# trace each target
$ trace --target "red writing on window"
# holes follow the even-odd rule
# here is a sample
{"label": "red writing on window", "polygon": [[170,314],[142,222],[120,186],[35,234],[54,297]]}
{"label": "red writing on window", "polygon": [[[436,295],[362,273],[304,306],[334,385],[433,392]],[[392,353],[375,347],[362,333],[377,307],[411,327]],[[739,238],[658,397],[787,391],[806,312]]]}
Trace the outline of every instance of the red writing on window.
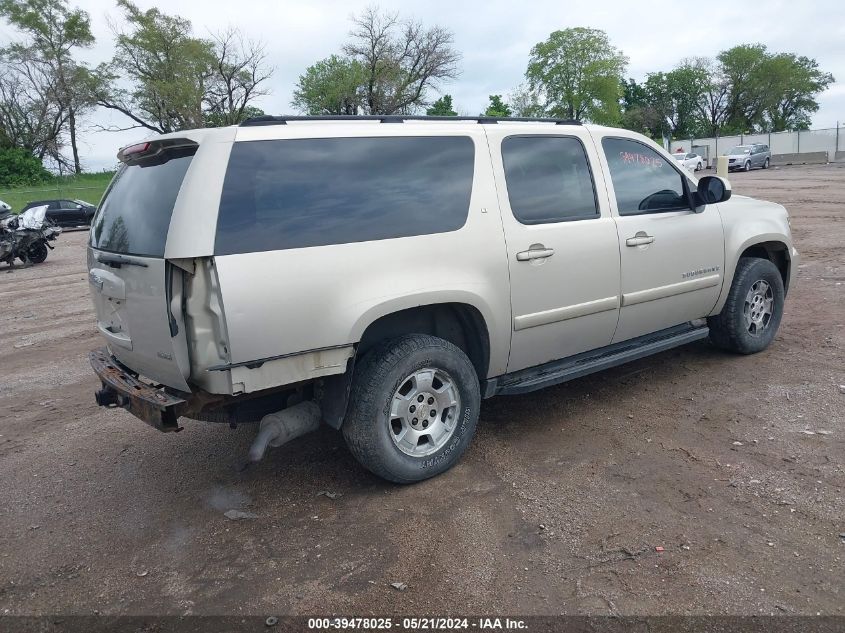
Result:
{"label": "red writing on window", "polygon": [[624,164],[636,164],[645,166],[660,167],[664,162],[658,157],[637,153],[622,151],[620,154],[620,158]]}

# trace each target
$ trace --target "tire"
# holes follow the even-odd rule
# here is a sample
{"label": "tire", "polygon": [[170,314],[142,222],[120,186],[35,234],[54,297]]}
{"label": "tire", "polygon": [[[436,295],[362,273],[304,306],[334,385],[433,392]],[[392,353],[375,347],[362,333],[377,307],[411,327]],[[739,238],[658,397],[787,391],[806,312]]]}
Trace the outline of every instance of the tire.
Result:
{"label": "tire", "polygon": [[750,161],[747,161],[744,165],[743,169],[745,172],[749,172],[751,169],[751,165]]}
{"label": "tire", "polygon": [[[774,264],[766,259],[743,257],[739,261],[727,300],[720,314],[708,318],[711,340],[717,347],[742,354],[750,354],[759,352],[767,348],[773,340],[781,321],[785,296],[783,282],[780,272]],[[766,304],[770,314],[766,317]]]}
{"label": "tire", "polygon": [[698,162],[696,166],[695,171],[700,171],[703,169],[702,164],[701,162]]}
{"label": "tire", "polygon": [[769,158],[766,158],[762,167],[764,170],[769,168],[770,160]]}
{"label": "tire", "polygon": [[27,255],[30,261],[34,264],[43,263],[46,259],[48,255],[48,248],[46,244],[43,240],[39,240],[31,245],[28,251]]}
{"label": "tire", "polygon": [[[376,475],[393,482],[405,484],[421,481],[437,475],[451,468],[465,452],[475,432],[481,401],[479,381],[471,361],[460,349],[445,340],[428,335],[412,334],[387,341],[370,350],[355,369],[347,412],[342,428],[343,435],[350,450],[359,463]],[[430,431],[442,432],[439,437]]]}

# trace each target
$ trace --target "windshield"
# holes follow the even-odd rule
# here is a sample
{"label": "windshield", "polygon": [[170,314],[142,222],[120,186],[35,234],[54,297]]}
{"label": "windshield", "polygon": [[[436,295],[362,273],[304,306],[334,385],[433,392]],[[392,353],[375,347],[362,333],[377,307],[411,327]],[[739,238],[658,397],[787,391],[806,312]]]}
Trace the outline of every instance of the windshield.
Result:
{"label": "windshield", "polygon": [[728,155],[745,154],[750,153],[750,147],[746,146],[737,146],[727,152]]}
{"label": "windshield", "polygon": [[91,247],[118,253],[155,257],[163,257],[173,208],[184,178],[196,150],[196,147],[169,152],[165,157],[159,157],[155,162],[121,166],[105,194],[93,222],[91,233]]}
{"label": "windshield", "polygon": [[687,155],[685,153],[681,153],[679,154],[675,154],[674,156],[676,160],[685,160]]}

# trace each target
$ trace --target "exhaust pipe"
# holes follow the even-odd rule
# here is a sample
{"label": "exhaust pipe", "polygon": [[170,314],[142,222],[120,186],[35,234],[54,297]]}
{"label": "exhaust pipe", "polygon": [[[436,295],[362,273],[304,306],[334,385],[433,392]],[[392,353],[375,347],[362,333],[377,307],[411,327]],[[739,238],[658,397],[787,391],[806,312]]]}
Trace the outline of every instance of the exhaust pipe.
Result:
{"label": "exhaust pipe", "polygon": [[95,392],[95,397],[96,403],[100,406],[110,408],[121,407],[125,407],[128,402],[127,398],[111,388],[103,384],[103,387]]}
{"label": "exhaust pipe", "polygon": [[252,444],[249,451],[249,461],[256,462],[261,460],[269,446],[278,447],[310,432],[317,430],[321,421],[321,413],[320,408],[314,401],[306,401],[280,411],[266,415],[261,420],[258,434]]}

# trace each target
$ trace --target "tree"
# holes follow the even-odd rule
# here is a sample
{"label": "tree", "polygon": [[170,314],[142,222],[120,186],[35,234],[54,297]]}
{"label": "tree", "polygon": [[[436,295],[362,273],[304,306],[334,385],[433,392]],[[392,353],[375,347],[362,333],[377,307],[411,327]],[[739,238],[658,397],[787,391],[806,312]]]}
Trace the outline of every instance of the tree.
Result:
{"label": "tree", "polygon": [[457,116],[457,112],[453,110],[452,96],[447,94],[443,96],[434,102],[431,107],[426,110],[426,114],[429,116]]}
{"label": "tree", "polygon": [[360,62],[341,57],[337,55],[333,55],[307,68],[304,74],[300,76],[292,103],[293,107],[308,115],[358,115],[363,105],[363,86],[366,74]]}
{"label": "tree", "polygon": [[765,107],[766,126],[772,131],[809,129],[810,115],[820,108],[814,96],[825,90],[834,80],[833,74],[820,71],[816,60],[790,53],[785,53],[772,56],[765,62],[763,71],[767,77],[770,94]]}
{"label": "tree", "polygon": [[[18,63],[39,66],[38,70],[31,68],[24,74],[49,76],[51,86],[48,98],[54,101],[62,121],[60,132],[66,127],[69,134],[75,174],[82,171],[77,142],[77,117],[93,104],[86,96],[87,91],[81,88],[86,80],[84,67],[74,60],[72,54],[74,49],[90,47],[94,42],[88,14],[82,10],[69,8],[64,0],[0,0],[0,14],[8,20],[10,24],[26,34],[29,42],[12,44],[6,54]],[[61,152],[56,152],[54,156],[61,166],[62,161]]]}
{"label": "tree", "polygon": [[261,43],[244,39],[237,30],[230,29],[210,39],[197,38],[193,34],[191,22],[181,17],[168,15],[155,8],[143,11],[129,0],[116,0],[128,24],[128,31],[115,31],[116,53],[111,63],[100,65],[90,77],[91,89],[98,105],[121,112],[133,122],[132,127],[142,127],[161,133],[203,127],[207,122],[229,124],[244,120],[255,99],[268,93],[262,86],[272,75],[273,69],[266,66],[264,48]]}
{"label": "tree", "polygon": [[542,101],[544,113],[551,116],[576,119],[585,119],[599,123],[615,123],[619,121],[620,81],[627,65],[627,58],[611,45],[607,35],[601,30],[577,27],[553,32],[546,41],[538,43],[532,48],[526,75],[531,90],[537,91]]}
{"label": "tree", "polygon": [[765,69],[768,56],[765,45],[760,44],[742,44],[721,52],[717,57],[721,67],[721,72],[729,87],[727,95],[725,126],[729,132],[748,132],[763,122],[763,117],[770,94]]}
{"label": "tree", "polygon": [[543,109],[536,91],[532,90],[527,84],[523,83],[516,87],[508,96],[508,103],[515,117],[539,117],[543,116]]}
{"label": "tree", "polygon": [[37,185],[48,179],[50,175],[41,162],[32,153],[22,148],[9,147],[0,149],[0,187],[7,187]]}
{"label": "tree", "polygon": [[512,110],[507,104],[502,101],[501,95],[489,95],[489,104],[486,110],[481,116],[506,118],[512,116]]}
{"label": "tree", "polygon": [[709,58],[698,57],[687,62],[699,68],[705,78],[702,87],[698,103],[698,109],[702,126],[702,134],[714,136],[718,135],[724,126],[728,113],[727,101],[730,88],[729,82],[723,73],[721,66]]}
{"label": "tree", "polygon": [[214,122],[214,126],[224,126],[238,124],[246,119],[264,113],[250,104],[256,99],[269,93],[263,86],[273,73],[274,68],[266,66],[266,54],[264,45],[260,42],[245,38],[238,29],[230,28],[215,35],[213,39],[214,65],[207,91],[204,96],[205,114],[205,123]]}
{"label": "tree", "polygon": [[68,116],[59,106],[54,98],[57,88],[55,77],[44,65],[31,63],[19,53],[10,58],[7,51],[0,59],[0,146],[23,149],[42,161],[50,159],[61,167],[66,160],[62,154],[63,144],[63,132]]}
{"label": "tree", "polygon": [[658,72],[649,74],[642,88],[645,95],[645,102],[651,109],[650,116],[652,128],[657,126],[662,135],[688,138],[697,135],[701,128],[699,116],[699,103],[702,95],[703,87],[707,80],[706,74],[699,66],[689,63],[684,63],[668,73]]}
{"label": "tree", "polygon": [[425,105],[428,88],[436,88],[443,82],[457,77],[460,55],[453,47],[454,37],[451,31],[441,26],[425,27],[416,20],[400,20],[398,13],[381,12],[377,7],[368,7],[359,17],[353,17],[353,28],[350,34],[351,41],[342,49],[349,58],[360,63],[366,75],[362,86],[364,111],[370,114],[408,114]]}

